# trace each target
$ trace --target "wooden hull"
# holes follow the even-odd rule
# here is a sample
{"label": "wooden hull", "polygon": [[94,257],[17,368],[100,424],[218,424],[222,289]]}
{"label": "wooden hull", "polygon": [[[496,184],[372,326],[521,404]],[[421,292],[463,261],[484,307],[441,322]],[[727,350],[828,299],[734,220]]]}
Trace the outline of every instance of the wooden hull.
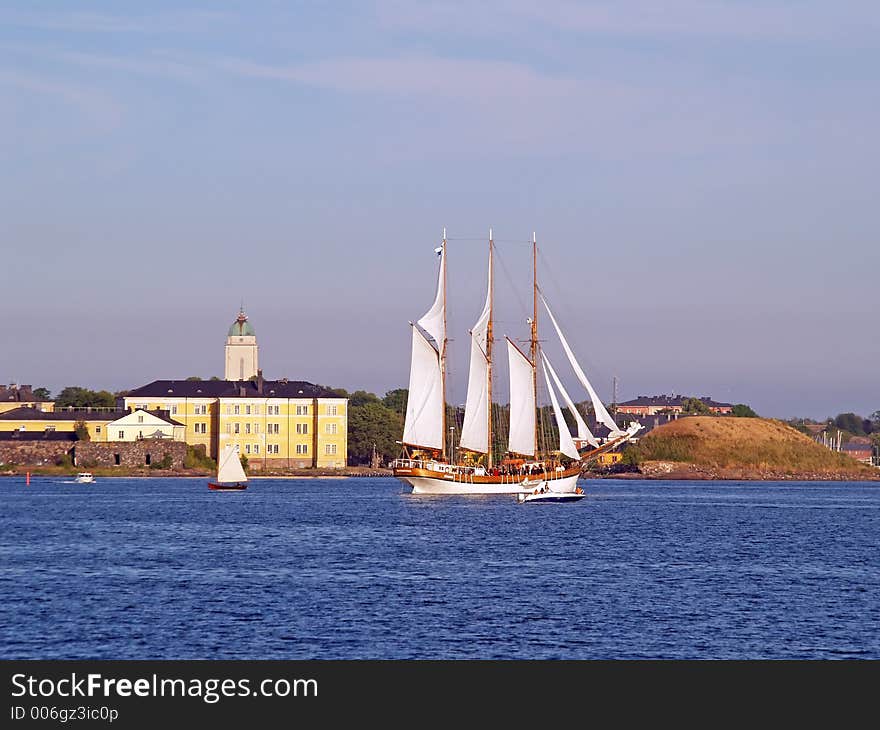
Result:
{"label": "wooden hull", "polygon": [[394,476],[411,486],[414,494],[461,495],[522,494],[546,487],[558,493],[574,493],[580,470],[579,464],[564,471],[558,472],[545,472],[529,475],[516,474],[500,475],[481,475],[450,473],[415,467],[398,467],[394,469]]}
{"label": "wooden hull", "polygon": [[207,487],[211,490],[218,491],[241,491],[247,489],[247,484],[236,484],[232,485],[215,483],[209,482]]}

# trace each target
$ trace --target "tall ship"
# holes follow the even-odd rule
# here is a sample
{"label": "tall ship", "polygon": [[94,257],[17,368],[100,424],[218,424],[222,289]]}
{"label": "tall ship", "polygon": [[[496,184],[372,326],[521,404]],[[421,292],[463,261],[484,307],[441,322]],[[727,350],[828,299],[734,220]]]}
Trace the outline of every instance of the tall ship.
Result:
{"label": "tall ship", "polygon": [[[493,373],[497,359],[493,331],[493,271],[495,248],[491,229],[488,244],[488,278],[486,302],[470,333],[470,358],[467,393],[457,449],[448,437],[448,417],[446,376],[447,344],[447,239],[445,228],[439,253],[439,273],[435,300],[426,314],[411,325],[412,344],[409,390],[402,440],[402,456],[392,463],[393,475],[412,487],[413,494],[493,494],[576,493],[578,476],[586,463],[632,439],[642,426],[633,422],[623,431],[608,412],[578,362],[537,282],[537,237],[532,235],[532,310],[527,347],[519,345],[509,337],[504,338],[509,385],[509,399],[506,440],[493,430]],[[600,441],[592,433],[559,378],[538,338],[539,302],[552,325],[575,376],[589,395],[596,419],[608,429],[608,436]],[[559,441],[549,448],[540,423],[537,393],[539,368],[548,393]],[[572,436],[559,402],[560,397],[576,423],[577,436]]]}

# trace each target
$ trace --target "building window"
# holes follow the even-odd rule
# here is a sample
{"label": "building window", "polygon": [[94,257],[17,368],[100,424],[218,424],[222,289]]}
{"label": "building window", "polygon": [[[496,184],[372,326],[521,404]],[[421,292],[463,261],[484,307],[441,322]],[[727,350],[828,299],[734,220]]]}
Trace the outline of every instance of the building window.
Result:
{"label": "building window", "polygon": [[309,434],[309,428],[308,430],[309,423],[297,423],[296,426],[296,434]]}
{"label": "building window", "polygon": [[325,455],[335,455],[337,452],[337,444],[325,444]]}
{"label": "building window", "polygon": [[226,413],[227,415],[231,415],[232,411],[232,409],[231,405],[227,404],[226,407]]}
{"label": "building window", "polygon": [[228,423],[226,425],[226,432],[227,434],[231,434],[231,425],[232,424]]}
{"label": "building window", "polygon": [[267,452],[270,453],[275,454],[275,455],[279,454],[279,445],[277,444],[271,444],[267,446]]}
{"label": "building window", "polygon": [[259,423],[254,423],[253,426],[253,432],[254,434],[258,434],[259,432]]}
{"label": "building window", "polygon": [[251,413],[251,407],[250,405],[246,405],[245,408],[245,413],[246,415],[250,415]]}
{"label": "building window", "polygon": [[125,434],[124,430],[120,430],[118,433],[118,437],[120,440],[124,440],[125,436]]}
{"label": "building window", "polygon": [[178,412],[178,406],[176,405],[172,405],[171,409],[171,413],[172,415],[176,415]]}
{"label": "building window", "polygon": [[253,452],[254,454],[258,454],[260,453],[260,449],[259,444],[255,444],[253,447]]}
{"label": "building window", "polygon": [[296,444],[296,453],[299,455],[304,455],[308,454],[308,444]]}
{"label": "building window", "polygon": [[233,424],[234,428],[234,432],[235,434],[239,434],[240,432],[240,424],[237,422]]}
{"label": "building window", "polygon": [[273,405],[275,406],[269,405],[268,408],[267,413],[270,415],[279,415],[280,413],[280,406],[278,405]]}
{"label": "building window", "polygon": [[255,405],[254,408],[254,413],[255,415],[259,415],[260,413],[260,407],[259,405]]}
{"label": "building window", "polygon": [[[101,433],[101,426],[96,426],[95,428],[95,432],[97,433]],[[48,430],[54,431],[56,427],[52,426],[47,429]]]}
{"label": "building window", "polygon": [[308,405],[297,405],[296,408],[296,415],[301,415],[303,416],[308,415]]}
{"label": "building window", "polygon": [[138,423],[143,423],[144,421],[143,417],[144,416],[140,415],[138,417]]}
{"label": "building window", "polygon": [[337,414],[337,406],[335,405],[327,405],[327,415],[332,416],[336,416]]}
{"label": "building window", "polygon": [[325,426],[325,433],[330,434],[337,434],[337,423],[326,423]]}
{"label": "building window", "polygon": [[206,433],[207,423],[196,423],[195,426],[195,433],[207,434]]}
{"label": "building window", "polygon": [[236,404],[234,407],[234,413],[235,415],[239,415],[240,413],[240,406]]}
{"label": "building window", "polygon": [[276,424],[267,424],[267,432],[271,434],[279,434],[280,430],[279,428],[280,424],[274,423]]}
{"label": "building window", "polygon": [[251,425],[248,421],[248,423],[245,423],[245,433],[249,435],[251,432]]}

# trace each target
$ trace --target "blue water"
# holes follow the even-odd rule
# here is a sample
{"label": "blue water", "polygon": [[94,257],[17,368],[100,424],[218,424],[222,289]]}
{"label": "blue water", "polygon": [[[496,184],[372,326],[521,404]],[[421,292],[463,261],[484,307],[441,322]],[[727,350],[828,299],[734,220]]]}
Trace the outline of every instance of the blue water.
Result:
{"label": "blue water", "polygon": [[436,498],[412,496],[394,479],[254,480],[245,493],[211,493],[204,479],[99,479],[95,485],[64,484],[60,479],[36,478],[28,489],[22,479],[0,478],[0,658],[223,658],[240,659],[377,658],[880,658],[880,484],[591,481],[586,500],[568,505],[516,505],[512,497]]}

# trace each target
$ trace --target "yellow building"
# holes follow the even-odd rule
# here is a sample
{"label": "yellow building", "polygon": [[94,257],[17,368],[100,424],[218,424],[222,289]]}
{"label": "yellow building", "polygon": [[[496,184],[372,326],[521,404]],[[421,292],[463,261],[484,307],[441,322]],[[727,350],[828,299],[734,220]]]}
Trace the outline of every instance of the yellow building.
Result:
{"label": "yellow building", "polygon": [[[239,380],[158,380],[131,391],[123,398],[126,409],[160,410],[184,425],[184,438],[189,445],[202,445],[214,460],[227,444],[237,444],[253,470],[277,468],[344,468],[347,462],[348,401],[329,390],[308,382],[287,380],[264,380],[259,369],[255,378]],[[245,314],[240,312],[226,339],[226,371],[235,362],[235,371],[248,373],[251,366],[256,367],[256,335]],[[247,338],[246,342],[238,343],[239,336]]]}
{"label": "yellow building", "polygon": [[302,381],[265,381],[258,377],[257,381],[156,381],[130,392],[124,399],[126,408],[168,411],[171,418],[183,424],[186,443],[205,445],[206,453],[215,458],[227,444],[238,444],[252,469],[291,467],[343,468],[347,459],[347,400],[324,388]]}
{"label": "yellow building", "polygon": [[85,427],[91,442],[135,441],[154,438],[184,441],[184,426],[161,412],[150,413],[142,410],[132,412],[107,408],[66,408],[51,412],[44,412],[28,406],[0,413],[0,432],[17,432],[31,436],[48,432],[73,433],[80,424]]}
{"label": "yellow building", "polygon": [[621,452],[611,451],[613,452],[607,452],[600,454],[597,458],[597,463],[604,466],[608,466],[619,463],[622,461],[623,456]]}

